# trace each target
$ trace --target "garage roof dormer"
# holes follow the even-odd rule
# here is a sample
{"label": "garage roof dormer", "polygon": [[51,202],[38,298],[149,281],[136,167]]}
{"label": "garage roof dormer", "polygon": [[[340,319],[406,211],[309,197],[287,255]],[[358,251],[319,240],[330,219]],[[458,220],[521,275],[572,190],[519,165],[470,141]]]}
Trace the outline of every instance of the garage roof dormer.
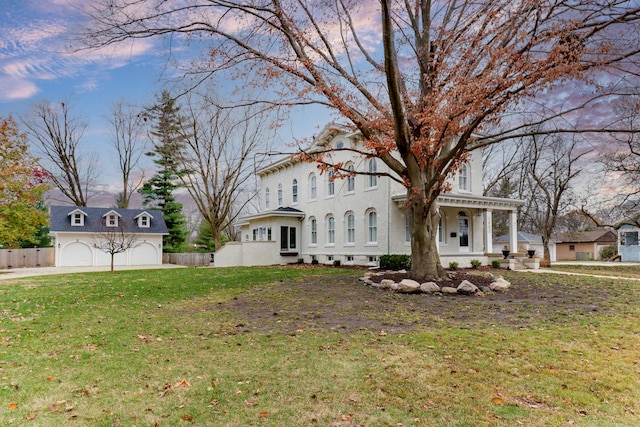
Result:
{"label": "garage roof dormer", "polygon": [[110,211],[106,213],[101,217],[105,218],[105,223],[106,227],[118,227],[118,220],[123,216],[114,210],[110,210]]}
{"label": "garage roof dormer", "polygon": [[87,215],[85,212],[80,209],[76,209],[70,212],[69,212],[68,216],[70,217],[71,225],[75,227],[83,227],[85,224],[85,217],[86,219]]}
{"label": "garage roof dormer", "polygon": [[145,211],[141,213],[134,217],[134,220],[137,220],[138,227],[141,228],[149,228],[151,224],[151,221],[154,217],[147,212]]}

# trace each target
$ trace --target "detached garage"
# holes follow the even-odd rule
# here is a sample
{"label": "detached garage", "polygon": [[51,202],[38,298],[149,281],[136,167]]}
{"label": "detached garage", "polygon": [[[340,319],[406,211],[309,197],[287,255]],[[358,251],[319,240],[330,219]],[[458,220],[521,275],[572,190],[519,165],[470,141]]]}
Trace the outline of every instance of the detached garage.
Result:
{"label": "detached garage", "polygon": [[56,266],[109,266],[113,255],[114,265],[162,265],[162,238],[168,231],[161,212],[156,210],[148,210],[76,207],[72,206],[51,206],[50,211],[50,233],[54,240]]}

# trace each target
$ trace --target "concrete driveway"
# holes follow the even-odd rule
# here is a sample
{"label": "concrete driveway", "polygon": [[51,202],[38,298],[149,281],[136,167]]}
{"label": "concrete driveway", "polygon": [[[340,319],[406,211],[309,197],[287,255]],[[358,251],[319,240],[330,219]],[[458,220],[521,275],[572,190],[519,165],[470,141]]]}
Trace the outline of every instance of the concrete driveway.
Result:
{"label": "concrete driveway", "polygon": [[[105,272],[110,271],[110,266],[95,266],[93,267],[49,267],[27,268],[21,268],[0,270],[0,280],[7,280],[20,278],[47,275],[76,273],[89,272]],[[131,270],[152,269],[185,268],[185,266],[170,264],[164,264],[162,265],[121,266],[115,266],[114,271]]]}

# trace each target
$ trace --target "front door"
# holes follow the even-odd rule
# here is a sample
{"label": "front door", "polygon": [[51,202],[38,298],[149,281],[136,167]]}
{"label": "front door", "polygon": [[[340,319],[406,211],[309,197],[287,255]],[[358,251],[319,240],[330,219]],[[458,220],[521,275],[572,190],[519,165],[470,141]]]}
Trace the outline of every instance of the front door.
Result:
{"label": "front door", "polygon": [[469,219],[465,212],[460,212],[458,220],[459,224],[458,226],[459,244],[459,248],[460,252],[469,252]]}

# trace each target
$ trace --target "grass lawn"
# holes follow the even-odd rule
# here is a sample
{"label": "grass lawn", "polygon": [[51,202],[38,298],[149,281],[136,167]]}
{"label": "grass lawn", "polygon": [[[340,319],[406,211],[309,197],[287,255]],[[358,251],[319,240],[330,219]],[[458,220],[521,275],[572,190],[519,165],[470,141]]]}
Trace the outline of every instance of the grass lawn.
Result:
{"label": "grass lawn", "polygon": [[[47,276],[0,282],[0,425],[53,426],[337,426],[640,426],[640,282],[564,275],[503,272],[514,285],[507,293],[476,296],[404,295],[380,291],[359,283],[354,270],[330,268],[261,268],[146,270]],[[640,277],[640,271],[624,273]]]}

